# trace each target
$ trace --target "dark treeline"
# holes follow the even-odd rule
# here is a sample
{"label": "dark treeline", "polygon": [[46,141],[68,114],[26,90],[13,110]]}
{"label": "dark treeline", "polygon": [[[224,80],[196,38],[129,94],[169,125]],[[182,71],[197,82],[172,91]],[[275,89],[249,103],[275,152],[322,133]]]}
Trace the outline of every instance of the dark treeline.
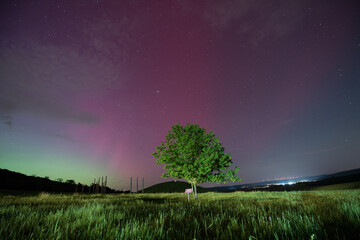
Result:
{"label": "dark treeline", "polygon": [[[94,186],[81,184],[77,184],[72,180],[68,180],[64,182],[57,181],[51,180],[47,177],[44,178],[35,176],[27,176],[27,175],[11,171],[4,169],[0,169],[0,189],[7,190],[27,191],[42,192],[71,193],[93,193]],[[106,193],[128,193],[121,191],[117,191],[106,186]]]}

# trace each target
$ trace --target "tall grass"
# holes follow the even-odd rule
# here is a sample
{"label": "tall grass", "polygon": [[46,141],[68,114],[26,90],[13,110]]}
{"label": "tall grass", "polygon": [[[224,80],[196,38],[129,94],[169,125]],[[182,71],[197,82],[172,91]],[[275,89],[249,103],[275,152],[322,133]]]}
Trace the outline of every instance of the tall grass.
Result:
{"label": "tall grass", "polygon": [[199,199],[188,202],[186,194],[151,194],[111,195],[75,195],[41,194],[37,196],[4,196],[0,198],[0,239],[312,239],[360,239],[360,190],[348,190],[346,191],[300,192],[263,192],[207,193],[199,194]]}

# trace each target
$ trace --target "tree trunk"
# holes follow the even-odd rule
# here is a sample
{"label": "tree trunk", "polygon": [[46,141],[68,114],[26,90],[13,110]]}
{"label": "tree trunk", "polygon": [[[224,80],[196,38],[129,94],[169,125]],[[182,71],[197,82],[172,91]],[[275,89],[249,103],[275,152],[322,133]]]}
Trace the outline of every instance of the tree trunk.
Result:
{"label": "tree trunk", "polygon": [[196,183],[194,184],[195,194],[195,199],[197,199],[197,190]]}
{"label": "tree trunk", "polygon": [[192,190],[194,198],[195,198],[194,184],[192,182],[191,184]]}

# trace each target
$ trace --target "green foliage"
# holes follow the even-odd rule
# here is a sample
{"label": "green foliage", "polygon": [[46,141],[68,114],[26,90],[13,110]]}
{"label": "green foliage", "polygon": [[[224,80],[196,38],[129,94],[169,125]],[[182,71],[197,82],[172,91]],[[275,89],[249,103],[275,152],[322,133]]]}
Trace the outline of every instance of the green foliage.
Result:
{"label": "green foliage", "polygon": [[156,148],[156,152],[152,154],[157,160],[157,164],[164,164],[164,168],[168,171],[161,176],[165,178],[171,177],[175,179],[184,179],[193,184],[208,182],[225,183],[229,181],[241,181],[236,174],[240,170],[236,167],[231,170],[227,170],[233,161],[229,153],[224,153],[224,148],[213,132],[206,133],[206,129],[198,127],[199,125],[188,124],[184,127],[179,124],[176,125],[173,125],[165,138],[165,141],[161,141],[161,145]]}
{"label": "green foliage", "polygon": [[246,192],[224,193],[201,193],[201,198],[197,201],[188,202],[186,194],[117,194],[99,195],[72,194],[64,195],[43,193],[37,196],[6,196],[0,197],[0,239],[76,239],[80,240],[105,239],[228,239],[286,239],[360,239],[360,190],[345,190],[343,191],[285,192]]}

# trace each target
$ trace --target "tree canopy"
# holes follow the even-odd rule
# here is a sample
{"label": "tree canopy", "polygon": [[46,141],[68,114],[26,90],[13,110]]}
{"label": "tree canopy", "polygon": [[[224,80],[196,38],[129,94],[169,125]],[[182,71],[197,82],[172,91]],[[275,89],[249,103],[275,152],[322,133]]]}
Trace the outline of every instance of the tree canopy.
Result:
{"label": "tree canopy", "polygon": [[157,164],[164,164],[164,168],[168,171],[161,176],[165,178],[171,177],[175,179],[183,179],[189,182],[195,190],[196,195],[196,186],[197,184],[206,182],[225,183],[229,181],[241,181],[241,179],[236,175],[239,169],[236,167],[231,170],[227,170],[233,162],[230,154],[225,152],[224,148],[217,137],[211,131],[207,133],[205,128],[200,128],[199,125],[193,124],[188,124],[184,127],[178,123],[177,125],[173,125],[165,138],[165,141],[161,141],[161,145],[156,148],[156,152],[152,154],[157,160]]}

